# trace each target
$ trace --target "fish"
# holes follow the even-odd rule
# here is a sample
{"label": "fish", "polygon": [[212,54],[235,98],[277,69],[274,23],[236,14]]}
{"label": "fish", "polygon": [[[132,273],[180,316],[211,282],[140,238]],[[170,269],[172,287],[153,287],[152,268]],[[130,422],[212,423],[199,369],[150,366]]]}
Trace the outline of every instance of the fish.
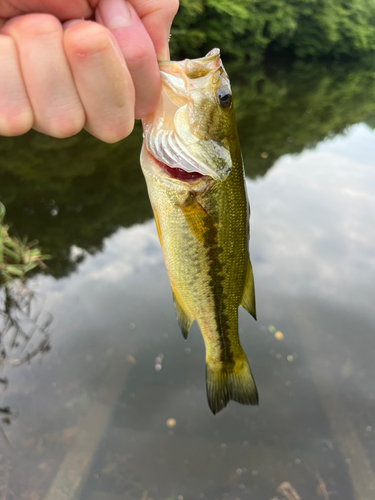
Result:
{"label": "fish", "polygon": [[206,387],[208,404],[214,415],[226,407],[230,400],[246,405],[258,405],[258,391],[238,335],[238,309],[240,305],[256,319],[254,280],[249,254],[249,225],[250,211],[245,182],[243,162],[234,113],[230,81],[222,63],[219,49],[213,49],[205,57],[180,61],[163,61],[158,63],[163,87],[157,109],[143,120],[143,144],[141,154],[141,166],[144,175],[169,278],[178,322],[185,340],[193,322],[197,322],[203,337],[206,353]]}

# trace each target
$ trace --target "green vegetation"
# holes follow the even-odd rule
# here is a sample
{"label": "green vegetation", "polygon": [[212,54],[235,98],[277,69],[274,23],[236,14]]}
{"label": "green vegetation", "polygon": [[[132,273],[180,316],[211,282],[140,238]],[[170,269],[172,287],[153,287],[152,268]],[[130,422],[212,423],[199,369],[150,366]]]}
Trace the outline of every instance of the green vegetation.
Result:
{"label": "green vegetation", "polygon": [[[32,131],[24,136],[15,138],[0,138],[0,199],[7,208],[7,219],[19,234],[32,236],[38,239],[43,250],[52,256],[45,271],[58,278],[74,271],[86,252],[93,253],[102,249],[103,241],[120,227],[127,227],[153,217],[139,161],[142,138],[141,128],[138,124],[133,134],[125,140],[113,145],[104,144],[83,131],[79,136],[63,140],[53,139]],[[240,73],[237,67],[229,73],[237,76],[232,81],[239,131],[247,175],[253,178],[264,175],[282,155],[299,153],[306,148],[311,148],[321,141],[343,132],[352,124],[365,121],[371,126],[375,125],[375,72],[348,65],[320,65],[299,63],[291,70],[281,69],[269,75],[264,69],[251,69]],[[86,251],[70,252],[73,245]]]}
{"label": "green vegetation", "polygon": [[[9,236],[9,226],[4,224],[5,210],[4,204],[0,203],[0,365],[7,364],[16,366],[29,361],[38,354],[48,351],[50,347],[48,327],[52,320],[51,316],[43,325],[38,322],[40,313],[36,314],[31,307],[34,295],[24,284],[28,274],[37,268],[46,268],[44,262],[49,256],[43,255],[36,245],[37,241],[27,242],[26,237],[22,240]],[[23,352],[31,338],[38,342],[37,346],[27,353]],[[0,384],[7,386],[7,379],[2,376],[0,380]],[[8,355],[12,353],[22,355],[15,358]]]}
{"label": "green vegetation", "polygon": [[2,223],[5,215],[5,206],[0,202],[0,287],[5,286],[11,283],[16,279],[21,280],[25,279],[27,273],[38,267],[45,268],[43,261],[49,257],[46,255],[42,255],[39,249],[35,247],[36,241],[28,243],[26,239],[22,241],[15,237],[10,237],[8,232],[10,228]]}
{"label": "green vegetation", "polygon": [[275,52],[287,50],[291,55],[299,58],[312,57],[316,58],[367,57],[375,50],[375,2],[371,0],[180,0],[180,11],[175,20],[172,31],[171,47],[173,55],[198,56],[215,46],[219,46],[225,54],[229,54],[236,58],[249,59],[256,62],[261,60],[266,50]]}

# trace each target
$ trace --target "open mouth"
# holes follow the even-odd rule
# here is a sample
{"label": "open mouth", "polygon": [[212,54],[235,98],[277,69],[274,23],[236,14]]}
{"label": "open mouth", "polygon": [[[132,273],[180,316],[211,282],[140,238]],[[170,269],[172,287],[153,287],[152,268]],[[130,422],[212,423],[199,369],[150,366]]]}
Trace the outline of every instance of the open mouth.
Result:
{"label": "open mouth", "polygon": [[206,150],[209,141],[205,141],[196,136],[190,124],[187,99],[177,94],[172,96],[163,88],[161,99],[157,108],[154,113],[142,121],[143,125],[146,148],[161,168],[172,178],[187,181],[196,179],[200,177],[207,176],[215,179],[219,177],[216,171],[212,159]]}
{"label": "open mouth", "polygon": [[194,181],[200,178],[204,177],[204,175],[197,172],[188,172],[181,168],[177,167],[171,167],[164,163],[158,160],[148,151],[148,154],[152,157],[154,161],[160,168],[160,169],[170,177],[174,179],[186,182]]}
{"label": "open mouth", "polygon": [[199,110],[204,106],[204,98],[210,103],[215,100],[215,94],[212,98],[207,96],[209,90],[215,91],[212,82],[212,74],[219,70],[220,62],[218,48],[204,58],[190,61],[160,63],[160,72],[162,79],[162,89],[160,101],[154,113],[143,119],[144,141],[145,147],[157,165],[171,178],[187,182],[206,177],[216,180],[224,180],[230,172],[231,166],[231,157],[229,148],[211,138],[200,126],[195,105],[196,95],[206,96],[199,101]]}
{"label": "open mouth", "polygon": [[152,158],[153,162],[170,178],[187,182],[192,181],[203,176],[199,171],[193,170],[181,148],[181,143],[178,145],[178,136],[176,139],[175,122],[175,116],[181,108],[181,103],[176,104],[164,90],[162,93],[162,99],[158,109],[155,112],[151,121],[143,120],[143,126],[146,139],[146,145],[148,153]]}

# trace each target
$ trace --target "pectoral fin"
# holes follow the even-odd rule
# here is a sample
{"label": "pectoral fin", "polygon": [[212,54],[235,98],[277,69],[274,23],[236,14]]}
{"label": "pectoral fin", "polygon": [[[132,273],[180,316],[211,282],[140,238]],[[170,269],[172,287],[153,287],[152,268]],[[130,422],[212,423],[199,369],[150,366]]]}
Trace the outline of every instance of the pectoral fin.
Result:
{"label": "pectoral fin", "polygon": [[183,306],[181,302],[177,297],[175,293],[172,291],[175,308],[178,322],[182,333],[185,340],[187,339],[190,328],[194,320],[186,311]]}
{"label": "pectoral fin", "polygon": [[152,207],[153,208],[154,218],[156,226],[157,232],[162,249],[163,249],[163,242],[161,230],[160,226],[159,217],[157,211]]}
{"label": "pectoral fin", "polygon": [[184,215],[191,232],[200,243],[206,243],[208,242],[213,243],[217,238],[217,230],[211,218],[207,212],[196,199],[194,193],[189,193],[189,196],[185,203],[178,205]]}
{"label": "pectoral fin", "polygon": [[242,299],[240,305],[256,319],[256,315],[255,294],[254,281],[251,262],[249,258],[246,273],[245,284]]}

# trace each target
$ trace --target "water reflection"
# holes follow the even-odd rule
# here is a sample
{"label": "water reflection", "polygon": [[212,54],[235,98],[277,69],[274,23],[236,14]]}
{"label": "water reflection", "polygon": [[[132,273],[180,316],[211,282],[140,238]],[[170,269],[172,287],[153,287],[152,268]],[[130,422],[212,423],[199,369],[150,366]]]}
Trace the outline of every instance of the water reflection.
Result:
{"label": "water reflection", "polygon": [[[328,76],[322,71],[322,79],[311,80],[311,88],[297,102],[316,103],[316,113],[301,114],[302,106],[294,106],[293,95],[302,91],[298,85],[280,77],[279,93],[271,80],[257,86],[264,91],[238,110],[246,161],[252,171],[247,181],[252,210],[251,252],[257,288],[258,324],[240,310],[240,335],[261,393],[259,410],[232,404],[214,418],[206,406],[203,341],[195,325],[185,343],[177,326],[169,284],[153,221],[139,223],[150,214],[138,164],[123,166],[124,144],[109,148],[95,164],[92,142],[89,161],[76,176],[72,167],[63,179],[63,168],[50,167],[59,155],[53,149],[43,179],[30,167],[2,175],[1,196],[15,225],[28,223],[30,234],[46,241],[60,258],[60,267],[49,267],[53,276],[35,276],[33,286],[48,297],[44,308],[54,315],[52,351],[39,363],[21,366],[9,373],[9,387],[2,404],[17,407],[19,416],[6,431],[13,451],[1,453],[9,491],[20,499],[144,500],[249,499],[265,500],[282,495],[275,490],[287,480],[303,499],[324,498],[323,483],[330,497],[345,500],[373,500],[375,491],[374,350],[375,313],[373,309],[374,231],[371,216],[375,209],[374,132],[364,123],[348,129],[347,124],[366,119],[375,101],[359,94],[359,88],[371,93],[370,76],[356,78],[350,71]],[[324,138],[323,129],[347,132],[297,156],[289,154]],[[84,159],[86,145],[77,141],[75,158]],[[38,180],[29,180],[30,194],[21,179],[27,172]],[[22,203],[28,208],[33,201],[36,213],[24,213]],[[327,114],[327,98],[332,95],[332,116]],[[57,214],[51,214],[50,198],[55,200]],[[329,126],[329,116],[342,125]],[[72,215],[66,207],[82,207]],[[70,159],[74,150],[60,150]],[[43,196],[35,195],[37,181]],[[41,148],[34,159],[47,154]],[[156,358],[163,360],[156,370]]]}
{"label": "water reflection", "polygon": [[[87,252],[92,254],[102,249],[103,239],[109,236],[120,227],[127,227],[144,221],[152,216],[144,181],[139,165],[139,154],[141,143],[141,130],[138,125],[131,137],[115,145],[106,145],[85,133],[65,140],[57,140],[32,132],[22,137],[0,139],[0,199],[7,208],[8,220],[12,221],[20,234],[31,234],[40,241],[45,252],[54,255],[47,271],[56,277],[64,276],[75,270]],[[252,178],[264,175],[282,155],[300,152],[345,131],[349,125],[360,122],[374,123],[375,109],[375,80],[373,72],[350,66],[330,66],[299,64],[291,71],[273,68],[260,69],[233,68],[231,73],[237,112],[238,125],[247,175]],[[85,251],[71,252],[73,246]]]}
{"label": "water reflection", "polygon": [[[30,363],[33,358],[43,355],[50,351],[51,345],[50,327],[53,317],[43,311],[43,299],[35,295],[33,291],[20,282],[0,286],[0,364],[1,374],[0,383],[5,393],[8,387],[8,379],[7,375],[12,367],[18,367],[26,363]],[[1,419],[2,423],[9,425],[17,413],[8,406],[1,406],[0,398],[0,414],[5,415]],[[0,430],[7,442],[6,435],[0,424]]]}

